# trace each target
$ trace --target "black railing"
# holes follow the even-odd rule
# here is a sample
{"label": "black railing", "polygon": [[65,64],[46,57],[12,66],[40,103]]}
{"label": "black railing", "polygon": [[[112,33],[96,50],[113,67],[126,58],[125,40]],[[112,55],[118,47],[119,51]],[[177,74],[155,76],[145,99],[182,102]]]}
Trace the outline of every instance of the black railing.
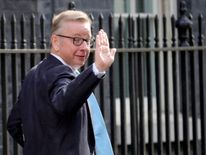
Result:
{"label": "black railing", "polygon": [[[115,62],[108,72],[107,76],[95,91],[97,97],[100,102],[101,107],[111,139],[115,155],[154,155],[173,154],[177,155],[186,154],[206,155],[206,122],[205,124],[206,116],[206,56],[204,42],[202,22],[204,17],[200,14],[198,18],[198,36],[194,36],[192,21],[195,17],[187,16],[187,12],[185,3],[181,1],[180,10],[180,17],[176,20],[174,15],[169,19],[165,17],[151,16],[135,16],[129,15],[126,18],[122,16],[114,17],[112,13],[106,18],[101,13],[97,19],[90,15],[92,19],[98,22],[98,29],[102,28],[108,31],[110,46],[117,48],[117,54]],[[13,14],[11,18],[7,18],[4,14],[1,16],[0,43],[0,70],[1,74],[0,79],[0,106],[1,116],[0,135],[1,139],[0,146],[0,154],[7,155],[18,155],[22,154],[21,148],[11,139],[6,130],[6,121],[11,108],[15,102],[23,80],[29,69],[43,59],[49,52],[49,38],[46,34],[46,23],[51,22],[42,15],[37,19],[33,13],[30,17],[23,15],[19,17]],[[92,63],[93,56],[91,55],[86,66]],[[75,9],[75,5],[73,3],[69,4],[69,9]],[[108,27],[104,27],[104,21],[108,19]],[[93,35],[96,28],[92,27]],[[171,29],[171,33],[167,32]]]}

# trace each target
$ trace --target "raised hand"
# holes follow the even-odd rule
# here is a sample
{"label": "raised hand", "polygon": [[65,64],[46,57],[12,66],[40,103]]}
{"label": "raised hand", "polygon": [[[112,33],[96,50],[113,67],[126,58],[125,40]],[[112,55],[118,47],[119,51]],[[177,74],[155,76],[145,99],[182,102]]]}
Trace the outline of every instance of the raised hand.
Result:
{"label": "raised hand", "polygon": [[98,70],[100,71],[104,71],[108,70],[110,66],[111,66],[114,61],[115,54],[116,52],[116,48],[114,48],[110,49],[109,44],[108,38],[106,32],[105,34],[104,30],[100,30],[96,36],[96,43],[95,60],[95,64]]}

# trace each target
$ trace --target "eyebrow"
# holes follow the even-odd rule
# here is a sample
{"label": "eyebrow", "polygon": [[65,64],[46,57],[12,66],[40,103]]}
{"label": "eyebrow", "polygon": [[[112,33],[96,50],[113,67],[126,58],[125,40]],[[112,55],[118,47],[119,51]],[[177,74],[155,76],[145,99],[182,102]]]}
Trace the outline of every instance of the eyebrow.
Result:
{"label": "eyebrow", "polygon": [[[81,36],[83,35],[76,33],[78,34],[73,34],[74,37],[84,38],[84,36]],[[90,38],[91,40],[92,36],[93,35],[88,35],[90,36],[86,35],[87,38],[86,39]]]}

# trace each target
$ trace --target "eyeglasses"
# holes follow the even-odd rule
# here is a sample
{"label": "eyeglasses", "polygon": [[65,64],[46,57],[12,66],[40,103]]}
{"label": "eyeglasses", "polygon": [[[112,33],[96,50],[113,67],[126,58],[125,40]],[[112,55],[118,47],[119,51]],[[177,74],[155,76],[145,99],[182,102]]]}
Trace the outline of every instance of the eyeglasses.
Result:
{"label": "eyeglasses", "polygon": [[71,39],[73,40],[73,44],[76,46],[80,46],[84,41],[88,44],[87,45],[93,46],[94,42],[94,38],[88,39],[86,39],[78,37],[64,36],[66,35],[55,34],[58,36]]}

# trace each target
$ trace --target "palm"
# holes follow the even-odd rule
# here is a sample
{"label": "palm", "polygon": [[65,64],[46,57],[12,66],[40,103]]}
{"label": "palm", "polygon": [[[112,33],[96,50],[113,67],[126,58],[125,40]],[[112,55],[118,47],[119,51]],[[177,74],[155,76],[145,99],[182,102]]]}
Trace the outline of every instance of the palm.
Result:
{"label": "palm", "polygon": [[114,61],[114,57],[115,55],[116,49],[110,49],[109,46],[108,38],[106,33],[102,30],[101,29],[96,37],[96,47],[95,58],[95,62],[97,66],[97,67],[99,70],[103,70],[104,71],[108,69]]}

